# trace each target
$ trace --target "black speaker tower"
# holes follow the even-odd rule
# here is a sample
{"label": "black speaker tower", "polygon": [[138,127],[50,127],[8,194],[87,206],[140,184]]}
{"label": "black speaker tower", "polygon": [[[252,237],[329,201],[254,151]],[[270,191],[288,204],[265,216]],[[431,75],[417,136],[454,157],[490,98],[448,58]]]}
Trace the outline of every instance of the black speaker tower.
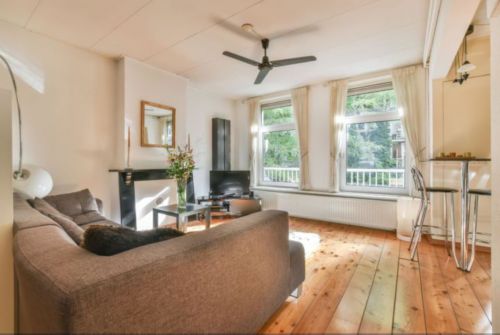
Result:
{"label": "black speaker tower", "polygon": [[225,119],[217,118],[212,118],[212,170],[216,171],[221,170],[231,170],[230,161],[231,161],[230,152],[230,121]]}

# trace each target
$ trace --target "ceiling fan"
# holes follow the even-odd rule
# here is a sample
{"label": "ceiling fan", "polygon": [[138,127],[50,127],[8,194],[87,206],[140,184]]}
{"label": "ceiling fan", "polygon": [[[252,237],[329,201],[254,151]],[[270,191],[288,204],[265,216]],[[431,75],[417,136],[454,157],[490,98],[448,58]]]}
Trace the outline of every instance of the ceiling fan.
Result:
{"label": "ceiling fan", "polygon": [[270,61],[267,55],[267,49],[269,46],[269,39],[263,38],[261,41],[262,47],[264,50],[264,55],[262,59],[261,63],[253,60],[233,53],[228,51],[224,51],[223,54],[224,55],[251,65],[254,66],[258,66],[259,72],[255,80],[254,84],[260,84],[271,70],[275,67],[278,67],[303,63],[312,61],[316,61],[316,56],[309,56],[285,59]]}

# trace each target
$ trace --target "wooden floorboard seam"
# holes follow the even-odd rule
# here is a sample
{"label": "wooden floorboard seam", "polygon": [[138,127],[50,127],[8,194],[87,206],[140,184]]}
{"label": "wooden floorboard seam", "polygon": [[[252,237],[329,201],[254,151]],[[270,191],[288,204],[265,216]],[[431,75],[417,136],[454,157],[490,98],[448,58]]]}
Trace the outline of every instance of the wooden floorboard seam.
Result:
{"label": "wooden floorboard seam", "polygon": [[[425,331],[426,335],[428,333],[427,328],[427,317],[425,311],[425,307],[424,292],[423,294],[424,290],[422,279],[421,268],[421,259],[420,255],[419,255],[417,263],[418,263],[418,269],[420,281],[420,293],[422,301],[423,306],[424,308],[423,312],[424,322]],[[418,247],[417,249],[417,255],[419,252]]]}
{"label": "wooden floorboard seam", "polygon": [[[460,326],[460,321],[458,317],[457,311],[454,305],[454,303],[449,293],[450,288],[449,287],[447,282],[446,279],[443,281],[448,292],[448,294],[446,295],[451,305],[455,319],[456,322],[459,328],[463,333],[464,331]],[[438,256],[434,254],[434,257],[438,259],[437,260],[439,266],[439,270],[441,274],[442,277],[445,278],[442,267],[441,268],[440,263],[439,256]]]}
{"label": "wooden floorboard seam", "polygon": [[398,285],[399,280],[397,278],[399,278],[399,273],[401,258],[401,241],[399,241],[399,245],[398,252],[399,252],[398,257],[396,276],[396,280],[395,291],[393,305],[392,319],[391,330],[391,334],[395,333],[394,332],[394,326],[396,307],[396,301],[397,297]]}
{"label": "wooden floorboard seam", "polygon": [[475,288],[474,285],[472,285],[470,278],[466,273],[465,276],[464,274],[465,279],[471,288],[472,291],[483,311],[486,316],[491,324],[492,324],[492,318],[489,314],[482,302],[482,301]]}
{"label": "wooden floorboard seam", "polygon": [[359,335],[362,324],[362,322],[365,316],[366,311],[368,304],[368,300],[372,292],[373,286],[376,278],[377,272],[378,270],[379,272],[380,261],[382,257],[385,247],[386,249],[387,243],[386,244],[388,238],[387,235],[385,235],[384,240],[384,244],[378,258],[376,267],[375,272],[373,276],[369,291],[368,292],[367,299],[364,305],[362,316],[357,328],[357,335],[358,333]]}
{"label": "wooden floorboard seam", "polygon": [[[354,234],[354,240],[361,244],[360,250],[356,252],[360,254],[355,258],[357,258],[355,266],[357,270],[357,267],[366,249],[366,244],[369,240],[373,232],[367,231],[369,236],[361,237],[355,230],[348,235]],[[295,329],[292,330],[292,333],[296,333],[296,329],[301,327],[309,317],[308,313],[310,310],[315,308],[315,302],[321,299],[322,294],[318,294],[318,296],[310,303],[305,312],[299,320],[296,325]],[[338,279],[333,277],[332,280],[327,281],[323,288],[320,292],[327,292],[327,290],[331,285],[333,281],[337,283]],[[346,282],[346,288],[348,287],[356,271],[354,269],[350,274]],[[341,296],[335,303],[335,306],[332,306],[332,318],[342,298]]]}
{"label": "wooden floorboard seam", "polygon": [[[384,235],[379,237],[375,236],[371,236],[369,240],[366,242],[363,254],[359,260],[355,271],[344,291],[343,297],[339,300],[334,313],[326,330],[327,333],[333,332],[331,328],[333,320],[341,320],[348,323],[352,321],[351,325],[355,325],[354,327],[358,333],[363,317],[364,311],[366,307],[379,264],[386,238],[386,234],[382,234]],[[368,276],[371,276],[371,280],[368,282],[369,288],[363,296],[367,297],[366,298],[363,304],[363,311],[359,315],[358,320],[347,320],[340,318],[337,314],[344,305],[345,301],[344,298],[349,299],[348,294],[352,294],[351,288],[356,287],[355,279],[357,280],[367,274],[366,269],[368,269]],[[378,255],[376,259],[376,263],[369,264],[371,258],[370,253],[374,251],[373,248],[376,248]],[[377,245],[378,241],[382,243],[382,246]],[[341,332],[347,330],[341,328]],[[368,262],[368,265],[364,262]],[[371,268],[373,272],[370,271]]]}

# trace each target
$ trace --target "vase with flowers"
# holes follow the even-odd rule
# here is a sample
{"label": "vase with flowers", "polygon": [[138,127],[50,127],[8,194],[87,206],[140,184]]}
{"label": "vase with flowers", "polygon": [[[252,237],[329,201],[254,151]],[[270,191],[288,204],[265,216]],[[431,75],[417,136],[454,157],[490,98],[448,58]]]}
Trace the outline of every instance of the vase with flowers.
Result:
{"label": "vase with flowers", "polygon": [[193,157],[193,151],[188,140],[188,144],[182,149],[179,145],[176,150],[167,149],[168,153],[168,161],[167,174],[172,177],[176,179],[177,183],[177,204],[179,208],[186,208],[187,201],[186,196],[186,189],[188,180],[192,173],[195,168],[195,163]]}

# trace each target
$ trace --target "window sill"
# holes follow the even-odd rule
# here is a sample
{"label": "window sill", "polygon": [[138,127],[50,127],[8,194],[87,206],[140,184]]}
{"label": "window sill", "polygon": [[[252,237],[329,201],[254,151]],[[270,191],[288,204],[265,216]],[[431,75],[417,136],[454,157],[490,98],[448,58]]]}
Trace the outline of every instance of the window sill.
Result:
{"label": "window sill", "polygon": [[401,197],[405,197],[408,195],[394,195],[369,193],[343,192],[312,191],[299,190],[299,189],[287,187],[279,187],[259,186],[255,186],[257,187],[252,187],[252,191],[260,191],[280,193],[298,194],[305,195],[317,196],[336,197],[351,198],[369,200],[389,201],[393,202],[397,201]]}

